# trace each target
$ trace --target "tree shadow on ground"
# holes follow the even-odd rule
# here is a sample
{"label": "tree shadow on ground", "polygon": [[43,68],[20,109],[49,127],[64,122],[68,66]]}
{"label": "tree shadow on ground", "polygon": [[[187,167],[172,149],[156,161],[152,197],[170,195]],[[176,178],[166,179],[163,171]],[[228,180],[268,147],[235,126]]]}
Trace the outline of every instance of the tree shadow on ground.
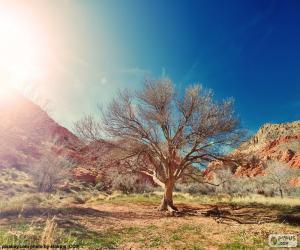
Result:
{"label": "tree shadow on ground", "polygon": [[232,205],[224,204],[212,205],[208,204],[198,205],[194,205],[178,204],[179,212],[171,214],[157,211],[153,206],[142,206],[138,209],[132,208],[133,209],[111,208],[99,207],[73,206],[61,208],[45,208],[37,207],[25,208],[21,211],[19,210],[9,210],[0,212],[0,219],[3,218],[10,220],[20,217],[26,218],[37,217],[42,217],[46,218],[55,216],[71,226],[75,218],[81,217],[93,220],[97,220],[98,218],[129,221],[132,220],[139,220],[158,219],[170,216],[200,216],[213,218],[219,223],[257,224],[261,224],[274,222],[281,223],[286,223],[292,225],[300,225],[300,207],[293,207],[288,209],[281,206],[251,205]]}
{"label": "tree shadow on ground", "polygon": [[88,218],[93,219],[104,218],[116,220],[139,220],[161,218],[166,216],[162,213],[159,213],[155,210],[148,207],[139,211],[131,210],[133,211],[123,210],[102,210],[101,208],[97,208],[82,206],[69,206],[71,207],[57,208],[53,208],[31,207],[25,208],[21,210],[17,209],[8,210],[0,212],[0,219],[4,219],[13,220],[20,217],[27,218],[37,217],[46,218],[56,216],[57,218],[72,219],[80,217],[88,219]]}
{"label": "tree shadow on ground", "polygon": [[241,224],[261,224],[275,222],[280,223],[284,223],[296,226],[300,226],[300,207],[285,207],[274,205],[275,206],[256,204],[254,206],[250,205],[230,205],[220,204],[218,205],[203,205],[199,207],[195,206],[181,205],[180,208],[179,216],[183,216],[187,215],[194,216],[201,216],[210,217],[214,219],[219,223],[229,223],[231,222]]}
{"label": "tree shadow on ground", "polygon": [[96,217],[103,217],[108,216],[108,212],[101,211],[91,208],[76,207],[54,208],[45,208],[35,207],[31,207],[29,208],[25,208],[20,211],[21,210],[13,210],[1,211],[0,214],[0,218],[16,217],[20,217],[21,216],[26,218],[40,216],[38,217],[63,216],[68,216],[73,215],[77,216]]}

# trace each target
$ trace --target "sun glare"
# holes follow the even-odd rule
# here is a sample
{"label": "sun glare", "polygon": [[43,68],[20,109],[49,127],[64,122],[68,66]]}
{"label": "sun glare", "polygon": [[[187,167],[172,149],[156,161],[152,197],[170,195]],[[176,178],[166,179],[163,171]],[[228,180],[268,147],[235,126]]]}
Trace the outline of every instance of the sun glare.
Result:
{"label": "sun glare", "polygon": [[11,13],[2,10],[0,13],[0,65],[0,91],[3,95],[7,92],[7,88],[20,88],[21,85],[27,84],[27,82],[39,76],[41,69],[39,68],[41,52],[39,37],[33,25],[31,25],[20,17]]}

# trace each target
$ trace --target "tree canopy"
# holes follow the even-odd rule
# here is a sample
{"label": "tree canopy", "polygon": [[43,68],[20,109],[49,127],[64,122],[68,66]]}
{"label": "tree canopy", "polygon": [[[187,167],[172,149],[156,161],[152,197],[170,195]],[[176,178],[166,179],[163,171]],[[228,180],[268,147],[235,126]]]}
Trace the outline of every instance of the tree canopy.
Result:
{"label": "tree canopy", "polygon": [[90,139],[96,139],[101,131],[105,131],[105,137],[118,147],[122,153],[122,159],[131,171],[137,171],[152,177],[155,182],[166,190],[160,209],[177,210],[173,203],[172,194],[175,182],[184,175],[192,175],[194,169],[204,166],[209,162],[217,159],[221,161],[226,149],[234,147],[239,143],[243,133],[239,128],[239,121],[234,112],[232,99],[227,99],[220,102],[214,101],[213,91],[204,89],[201,85],[196,84],[187,88],[184,94],[177,92],[170,79],[148,80],[144,82],[143,88],[139,91],[131,92],[127,90],[120,91],[110,104],[102,110],[101,126],[91,117],[86,117],[76,124],[77,130],[81,135],[89,135]]}

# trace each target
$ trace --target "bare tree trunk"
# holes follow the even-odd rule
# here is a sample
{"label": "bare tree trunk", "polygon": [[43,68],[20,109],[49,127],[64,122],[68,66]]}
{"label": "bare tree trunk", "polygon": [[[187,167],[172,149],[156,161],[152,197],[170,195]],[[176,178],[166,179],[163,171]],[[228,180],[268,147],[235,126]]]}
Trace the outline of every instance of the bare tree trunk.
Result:
{"label": "bare tree trunk", "polygon": [[283,190],[281,188],[279,189],[281,198],[283,198]]}
{"label": "bare tree trunk", "polygon": [[174,206],[173,201],[173,195],[174,183],[175,185],[174,180],[168,180],[165,184],[163,199],[162,198],[161,204],[159,208],[160,211],[167,211],[167,210],[171,212],[178,211],[178,209]]}

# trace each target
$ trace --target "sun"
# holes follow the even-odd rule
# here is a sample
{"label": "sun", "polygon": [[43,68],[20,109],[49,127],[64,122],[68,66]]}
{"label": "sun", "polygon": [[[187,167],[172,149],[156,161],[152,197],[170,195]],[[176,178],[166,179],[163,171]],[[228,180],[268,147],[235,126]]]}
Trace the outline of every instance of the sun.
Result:
{"label": "sun", "polygon": [[22,18],[7,11],[3,10],[0,13],[0,87],[3,93],[7,90],[4,89],[8,87],[14,88],[18,88],[30,81],[39,75],[41,70],[40,68],[41,58],[40,38],[37,31],[35,30],[34,26],[27,22],[26,18]]}

